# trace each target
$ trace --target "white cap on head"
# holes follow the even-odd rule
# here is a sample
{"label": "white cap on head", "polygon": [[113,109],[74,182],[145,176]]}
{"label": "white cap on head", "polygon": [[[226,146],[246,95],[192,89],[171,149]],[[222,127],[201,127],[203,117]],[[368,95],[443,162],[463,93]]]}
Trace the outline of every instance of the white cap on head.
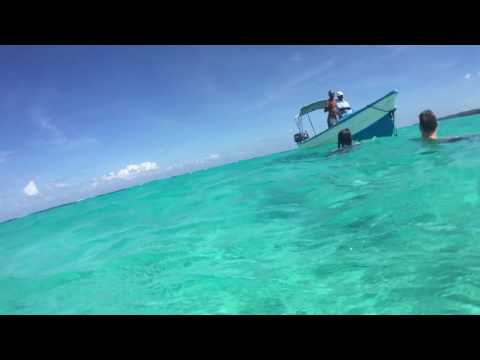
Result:
{"label": "white cap on head", "polygon": [[341,91],[337,91],[336,95],[339,97],[342,96],[344,96],[343,92]]}

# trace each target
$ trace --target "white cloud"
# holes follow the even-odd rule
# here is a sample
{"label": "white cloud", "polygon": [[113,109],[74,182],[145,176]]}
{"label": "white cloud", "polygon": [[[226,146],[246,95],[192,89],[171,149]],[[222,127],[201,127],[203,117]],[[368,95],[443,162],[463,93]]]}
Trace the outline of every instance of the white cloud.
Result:
{"label": "white cloud", "polygon": [[193,161],[193,164],[200,165],[207,163],[207,162],[219,159],[221,157],[220,154],[214,153],[213,153],[202,159],[197,159]]}
{"label": "white cloud", "polygon": [[158,169],[158,165],[154,162],[144,162],[140,164],[131,164],[124,168],[119,170],[117,173],[111,172],[107,175],[102,178],[108,181],[115,179],[126,179],[132,176],[151,171]]}
{"label": "white cloud", "polygon": [[218,154],[210,154],[208,157],[208,159],[212,160],[220,158],[220,155]]}
{"label": "white cloud", "polygon": [[13,153],[13,151],[0,151],[0,163],[6,162]]}
{"label": "white cloud", "polygon": [[35,196],[39,194],[38,188],[37,187],[34,181],[32,180],[25,186],[24,191],[25,195],[30,196]]}
{"label": "white cloud", "polygon": [[109,180],[115,179],[117,177],[115,173],[113,172],[111,172],[107,175],[103,176],[103,179],[108,181]]}
{"label": "white cloud", "polygon": [[69,186],[69,185],[65,183],[61,183],[61,182],[59,183],[54,183],[53,186],[59,188],[64,188]]}
{"label": "white cloud", "polygon": [[465,74],[464,78],[468,80],[471,78],[471,73],[466,73],[468,74]]}
{"label": "white cloud", "polygon": [[174,163],[174,164],[167,166],[165,170],[167,171],[171,171],[175,169],[180,169],[184,167],[186,165],[183,163]]}

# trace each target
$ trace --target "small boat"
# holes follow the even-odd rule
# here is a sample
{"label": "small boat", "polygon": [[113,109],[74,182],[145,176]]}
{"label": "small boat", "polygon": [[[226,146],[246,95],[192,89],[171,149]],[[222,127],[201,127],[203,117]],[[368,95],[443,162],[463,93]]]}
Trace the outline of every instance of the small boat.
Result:
{"label": "small boat", "polygon": [[[295,119],[299,132],[293,136],[298,148],[307,148],[320,146],[326,144],[333,144],[337,142],[338,132],[345,128],[349,128],[352,135],[352,139],[357,141],[369,139],[375,137],[386,137],[394,135],[396,131],[394,115],[396,109],[395,104],[398,91],[394,90],[379,99],[359,110],[347,115],[342,118],[332,127],[316,134],[315,130],[309,116],[311,112],[324,109],[326,105],[327,100],[322,100],[303,107]],[[303,121],[306,115],[313,130],[314,136],[310,137],[303,127]]]}

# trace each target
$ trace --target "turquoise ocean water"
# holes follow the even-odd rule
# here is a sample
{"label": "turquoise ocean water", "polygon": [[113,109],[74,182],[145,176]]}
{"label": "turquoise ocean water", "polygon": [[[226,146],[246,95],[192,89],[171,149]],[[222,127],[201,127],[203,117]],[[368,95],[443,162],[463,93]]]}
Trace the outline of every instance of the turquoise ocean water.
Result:
{"label": "turquoise ocean water", "polygon": [[[343,155],[325,156],[331,146],[308,151],[289,151],[142,185],[0,224],[0,314],[467,314],[480,312],[480,139],[433,145],[409,140],[418,136],[417,126],[399,129],[398,137],[371,140]],[[440,136],[480,133],[480,115],[440,122]]]}

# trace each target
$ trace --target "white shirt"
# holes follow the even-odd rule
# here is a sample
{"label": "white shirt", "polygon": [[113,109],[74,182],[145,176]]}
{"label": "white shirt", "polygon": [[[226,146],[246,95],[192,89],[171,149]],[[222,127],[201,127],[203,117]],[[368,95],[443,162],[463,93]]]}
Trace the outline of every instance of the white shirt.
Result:
{"label": "white shirt", "polygon": [[352,111],[348,102],[344,99],[343,101],[337,101],[337,107],[340,112],[341,117],[342,116],[348,114],[350,114]]}

